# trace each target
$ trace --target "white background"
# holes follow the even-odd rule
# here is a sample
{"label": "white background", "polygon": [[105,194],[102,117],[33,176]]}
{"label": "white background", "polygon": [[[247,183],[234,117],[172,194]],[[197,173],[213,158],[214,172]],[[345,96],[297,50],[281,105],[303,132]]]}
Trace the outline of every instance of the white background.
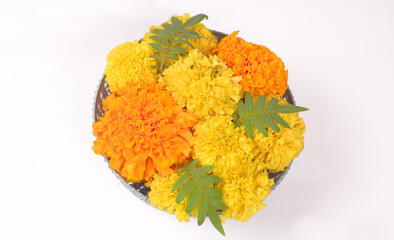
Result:
{"label": "white background", "polygon": [[93,97],[105,66],[106,54],[118,44],[141,38],[151,25],[163,23],[171,14],[206,13],[210,18],[204,22],[208,28],[228,33],[240,29],[239,36],[249,41],[265,45],[282,58],[289,72],[289,83],[298,105],[309,107],[310,111],[301,114],[307,125],[305,148],[282,183],[266,200],[267,207],[259,212],[246,223],[228,220],[224,226],[228,239],[394,239],[394,198],[393,194],[394,156],[393,98],[394,84],[394,1],[240,1],[173,1],[167,0],[145,1],[32,1],[0,0],[0,79],[1,83],[0,144],[1,163],[0,170],[0,239],[186,239],[223,239],[208,222],[199,228],[195,221],[179,224],[174,217],[147,205],[135,197],[117,181],[100,156],[95,155],[91,149],[94,138],[91,133]]}

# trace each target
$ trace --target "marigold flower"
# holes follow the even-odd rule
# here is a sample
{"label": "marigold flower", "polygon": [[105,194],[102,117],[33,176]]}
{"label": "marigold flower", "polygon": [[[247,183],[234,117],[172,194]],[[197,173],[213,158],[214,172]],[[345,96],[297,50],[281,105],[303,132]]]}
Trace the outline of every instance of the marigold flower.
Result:
{"label": "marigold flower", "polygon": [[[284,171],[286,167],[290,164],[292,160],[298,156],[302,150],[304,145],[304,139],[303,134],[305,131],[305,125],[303,120],[298,113],[293,113],[291,114],[279,114],[289,125],[292,128],[286,128],[280,125],[280,131],[276,132],[270,129],[266,128],[270,137],[266,137],[256,129],[254,129],[254,137],[253,141],[258,147],[259,153],[255,160],[263,163],[264,168],[272,172]],[[277,105],[283,105],[288,104],[287,101],[277,96],[274,97],[281,100]],[[273,96],[268,96],[266,101],[269,101]]]}
{"label": "marigold flower", "polygon": [[[198,49],[203,53],[206,55],[212,54],[213,53],[213,49],[216,47],[217,43],[216,37],[212,34],[210,30],[206,28],[204,24],[200,23],[197,24],[188,28],[189,29],[196,31],[203,38],[197,39],[188,39],[188,41],[193,45],[194,49]],[[149,32],[154,29],[164,29],[161,25],[159,26],[151,26],[148,33],[146,33],[143,39],[144,42],[149,42],[147,43],[155,42],[149,38],[150,36],[155,35]],[[176,17],[184,23],[191,17],[188,13],[185,13],[184,16],[179,16],[173,15]],[[183,47],[186,51],[190,51],[192,48],[189,46],[185,44],[174,44],[174,46],[179,46]],[[167,23],[171,23],[171,19],[166,22]],[[156,53],[158,54],[157,50]],[[179,54],[176,55],[180,56]]]}
{"label": "marigold flower", "polygon": [[247,42],[244,39],[237,37],[238,31],[236,31],[221,40],[215,51],[219,57],[225,61],[230,68],[234,71],[235,75],[242,76],[242,80],[240,83],[245,92],[250,92],[255,95],[266,95],[271,94],[283,96],[283,95],[288,87],[287,82],[288,73],[282,61],[274,52],[270,51],[267,47]]}
{"label": "marigold flower", "polygon": [[148,87],[157,81],[158,76],[155,69],[152,67],[156,64],[155,59],[151,58],[153,54],[153,49],[147,43],[135,41],[133,42],[126,42],[119,45],[110,51],[110,52],[107,56],[107,64],[104,72],[106,76],[106,80],[112,93],[116,92],[130,83],[138,87]]}
{"label": "marigold flower", "polygon": [[[148,197],[152,206],[156,206],[160,210],[165,210],[171,214],[175,214],[179,222],[183,221],[188,222],[189,220],[189,215],[186,211],[186,205],[188,198],[185,199],[179,204],[176,203],[176,197],[179,190],[172,193],[171,190],[175,182],[178,180],[179,176],[177,173],[175,173],[165,177],[155,176],[152,182],[148,183],[151,190],[148,195]],[[196,207],[191,213],[193,217],[196,217],[198,213],[198,207]]]}
{"label": "marigold flower", "polygon": [[208,117],[196,125],[192,141],[193,151],[193,158],[199,158],[200,165],[213,165],[218,166],[211,172],[222,178],[222,181],[215,187],[223,192],[223,201],[227,207],[222,213],[222,220],[229,218],[241,221],[246,221],[260,209],[265,206],[262,202],[269,194],[274,181],[269,179],[267,172],[263,171],[263,166],[262,162],[255,159],[258,153],[257,145],[247,136],[244,128],[237,128],[232,121],[232,117],[228,116],[215,116],[213,117]]}
{"label": "marigold flower", "polygon": [[129,85],[119,91],[108,96],[103,102],[103,109],[106,110],[104,117],[100,117],[98,121],[93,126],[93,134],[98,137],[94,142],[93,149],[95,153],[103,155],[110,158],[110,169],[116,169],[127,181],[136,182],[146,180],[150,180],[155,173],[165,176],[174,172],[173,169],[177,163],[184,161],[190,154],[191,148],[190,143],[192,136],[190,130],[196,121],[196,117],[187,113],[178,105],[173,97],[160,86],[155,84],[149,88],[138,89],[137,87]]}
{"label": "marigold flower", "polygon": [[164,82],[167,90],[171,92],[173,96],[182,107],[186,107],[188,112],[195,114],[200,118],[209,115],[213,115],[217,114],[222,115],[226,114],[231,115],[235,110],[238,102],[241,97],[241,86],[239,85],[240,77],[233,76],[232,70],[227,67],[225,63],[216,56],[211,56],[207,57],[196,49],[191,51],[183,58],[179,60],[173,65],[166,69],[163,73],[163,77],[159,81]]}

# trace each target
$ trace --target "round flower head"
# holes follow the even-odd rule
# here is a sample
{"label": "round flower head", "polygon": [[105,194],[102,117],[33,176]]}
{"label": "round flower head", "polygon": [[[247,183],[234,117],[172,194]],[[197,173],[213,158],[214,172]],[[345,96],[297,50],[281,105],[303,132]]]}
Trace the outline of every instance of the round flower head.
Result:
{"label": "round flower head", "polygon": [[152,48],[146,43],[140,43],[137,41],[132,42],[126,42],[115,47],[107,56],[107,64],[104,73],[111,92],[116,92],[130,83],[134,86],[141,87],[147,87],[156,82],[158,77],[156,71],[153,67],[156,63],[154,59],[150,57],[154,54]]}
{"label": "round flower head", "polygon": [[195,114],[200,118],[210,115],[231,115],[234,111],[238,102],[241,97],[241,86],[239,85],[240,77],[234,77],[232,70],[227,67],[225,63],[216,56],[211,56],[207,57],[196,49],[191,51],[184,57],[168,68],[163,73],[163,77],[159,80],[165,83],[167,90],[171,92],[173,96],[182,107],[186,107],[188,112]]}
{"label": "round flower head", "polygon": [[[286,167],[290,164],[292,160],[298,156],[302,150],[304,145],[304,139],[303,134],[305,131],[305,125],[303,120],[298,113],[293,113],[289,114],[278,114],[289,124],[290,128],[286,128],[280,125],[280,132],[275,132],[274,130],[266,128],[268,133],[269,137],[266,137],[256,129],[254,129],[254,136],[253,142],[258,145],[259,152],[257,158],[256,156],[257,161],[262,161],[264,168],[272,172],[284,171]],[[277,105],[284,105],[288,104],[287,101],[277,96],[274,97],[281,100]],[[267,96],[267,102],[273,97],[273,96]]]}
{"label": "round flower head", "polygon": [[103,101],[103,109],[106,110],[104,117],[100,117],[97,123],[93,124],[93,133],[97,138],[93,146],[93,150],[97,153],[110,158],[110,167],[117,170],[127,181],[136,182],[146,180],[150,180],[155,173],[165,176],[173,173],[173,167],[178,163],[184,161],[189,156],[191,149],[189,142],[191,141],[192,134],[189,129],[194,125],[196,119],[195,116],[189,114],[176,103],[172,96],[157,85],[141,89],[129,85],[115,93],[113,93]]}
{"label": "round flower head", "polygon": [[[203,53],[206,55],[212,54],[213,49],[217,46],[217,41],[215,37],[211,32],[210,30],[206,28],[204,24],[200,23],[197,24],[186,29],[194,30],[203,38],[197,39],[188,39],[187,41],[191,43],[194,48],[194,49],[198,49]],[[144,42],[152,43],[154,41],[148,37],[155,35],[149,32],[154,29],[164,29],[161,25],[159,26],[151,26],[148,33],[146,33],[143,39]],[[191,17],[188,13],[185,13],[184,16],[179,16],[173,15],[176,17],[184,23]],[[179,46],[183,47],[186,51],[190,51],[192,49],[189,45],[185,44],[180,44],[176,43],[178,44],[174,44],[174,46]],[[164,23],[170,23],[171,25],[171,19]],[[160,54],[157,51],[156,54]],[[181,55],[177,54],[179,58],[179,56]]]}
{"label": "round flower head", "polygon": [[250,92],[254,95],[266,95],[271,94],[283,96],[283,95],[288,87],[287,82],[288,73],[281,59],[273,52],[264,46],[254,44],[247,42],[241,38],[237,37],[238,31],[233,33],[222,39],[215,50],[218,56],[226,62],[229,67],[233,70],[235,75],[242,76],[242,80],[240,83],[245,92]]}
{"label": "round flower head", "polygon": [[[188,222],[189,220],[189,215],[186,211],[186,204],[188,200],[188,197],[186,198],[179,204],[176,203],[176,197],[179,190],[174,192],[170,192],[175,182],[178,180],[179,176],[177,173],[175,173],[165,177],[157,176],[153,177],[155,178],[148,184],[151,190],[148,195],[148,197],[152,206],[156,206],[160,210],[165,210],[171,214],[175,214],[179,222],[183,221]],[[198,208],[195,208],[191,213],[193,217],[196,217],[198,213]]]}

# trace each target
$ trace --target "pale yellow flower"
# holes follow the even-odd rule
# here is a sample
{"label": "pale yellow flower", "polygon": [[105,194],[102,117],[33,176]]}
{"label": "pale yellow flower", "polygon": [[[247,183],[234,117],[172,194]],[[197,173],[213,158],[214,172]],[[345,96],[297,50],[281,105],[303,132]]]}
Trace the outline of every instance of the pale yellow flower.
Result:
{"label": "pale yellow flower", "polygon": [[210,115],[231,115],[235,110],[238,102],[241,97],[241,86],[239,85],[240,77],[234,77],[231,69],[227,67],[225,63],[216,56],[211,56],[207,57],[196,49],[189,52],[189,54],[179,60],[173,65],[166,69],[163,73],[163,77],[159,80],[165,83],[167,89],[182,107],[186,107],[188,112],[196,114],[200,118]]}
{"label": "pale yellow flower", "polygon": [[148,87],[153,83],[157,81],[158,76],[155,69],[153,67],[156,63],[154,59],[150,57],[154,54],[152,48],[146,43],[140,43],[137,41],[132,42],[126,42],[117,46],[113,49],[110,52],[107,56],[107,64],[104,72],[106,76],[106,80],[112,93],[116,92],[130,83],[138,87]]}
{"label": "pale yellow flower", "polygon": [[[278,133],[270,129],[266,128],[270,137],[266,137],[256,129],[254,129],[254,137],[253,141],[258,147],[259,152],[256,160],[263,163],[264,168],[272,172],[284,171],[286,167],[290,164],[292,160],[298,156],[302,150],[304,145],[304,139],[303,134],[305,131],[305,125],[303,120],[298,113],[294,113],[290,114],[279,114],[290,126],[292,128],[286,128],[280,125],[280,130]],[[279,105],[289,104],[286,101],[278,96],[274,96],[278,99],[280,99]],[[270,100],[272,96],[268,96],[266,101]]]}

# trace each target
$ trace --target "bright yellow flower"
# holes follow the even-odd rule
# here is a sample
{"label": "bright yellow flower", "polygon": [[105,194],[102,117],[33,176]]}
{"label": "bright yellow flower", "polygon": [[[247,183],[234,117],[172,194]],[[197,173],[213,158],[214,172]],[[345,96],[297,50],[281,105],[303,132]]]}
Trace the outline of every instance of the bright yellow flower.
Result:
{"label": "bright yellow flower", "polygon": [[[188,40],[192,45],[195,49],[198,49],[206,55],[212,54],[213,49],[217,46],[217,41],[215,37],[211,32],[210,30],[205,27],[203,23],[199,23],[189,28],[187,28],[196,31],[203,38],[197,39],[188,39]],[[154,41],[149,38],[150,36],[155,35],[149,32],[154,29],[164,29],[161,25],[159,26],[150,26],[148,34],[147,32],[142,40],[149,43],[154,42]],[[185,13],[184,16],[179,16],[173,15],[178,18],[184,23],[188,19],[191,17],[188,13]],[[185,44],[176,44],[173,46],[179,46],[183,47],[186,51],[190,51],[191,47]],[[170,20],[165,23],[171,23],[171,20]]]}
{"label": "bright yellow flower", "polygon": [[[290,125],[291,129],[280,126],[280,130],[278,133],[270,129],[267,129],[269,137],[266,137],[256,129],[254,129],[254,136],[253,142],[257,144],[259,152],[258,156],[256,157],[257,161],[261,161],[266,169],[272,172],[284,171],[286,167],[290,164],[292,160],[298,156],[302,150],[304,145],[304,139],[303,134],[305,131],[305,125],[303,119],[296,112],[291,114],[278,114]],[[278,96],[274,96],[278,99],[280,99],[279,105],[289,104],[283,99]],[[267,101],[273,97],[267,97]]]}
{"label": "bright yellow flower", "polygon": [[241,97],[241,87],[238,83],[242,78],[233,76],[232,70],[226,66],[224,62],[216,56],[205,57],[198,49],[190,51],[188,55],[178,61],[163,72],[164,77],[159,80],[165,83],[167,89],[182,107],[186,107],[188,112],[196,114],[200,118],[210,115],[231,115],[235,110],[238,102]]}
{"label": "bright yellow flower", "polygon": [[106,80],[109,85],[111,92],[116,92],[131,82],[133,86],[142,87],[148,87],[152,84],[157,81],[158,76],[155,69],[153,67],[156,63],[154,59],[150,57],[154,54],[152,49],[147,43],[135,41],[133,42],[126,42],[119,45],[110,51],[110,52],[107,56],[107,64],[104,72],[106,76]]}
{"label": "bright yellow flower", "polygon": [[[171,190],[175,182],[178,180],[179,176],[176,172],[174,174],[164,177],[159,176],[157,175],[151,183],[148,184],[151,189],[148,195],[150,202],[152,206],[156,206],[160,210],[165,210],[171,214],[175,214],[179,222],[183,221],[188,222],[190,216],[185,210],[188,197],[178,205],[175,200],[177,195],[178,191],[171,193]],[[198,206],[192,212],[192,216],[196,217],[198,213]]]}

